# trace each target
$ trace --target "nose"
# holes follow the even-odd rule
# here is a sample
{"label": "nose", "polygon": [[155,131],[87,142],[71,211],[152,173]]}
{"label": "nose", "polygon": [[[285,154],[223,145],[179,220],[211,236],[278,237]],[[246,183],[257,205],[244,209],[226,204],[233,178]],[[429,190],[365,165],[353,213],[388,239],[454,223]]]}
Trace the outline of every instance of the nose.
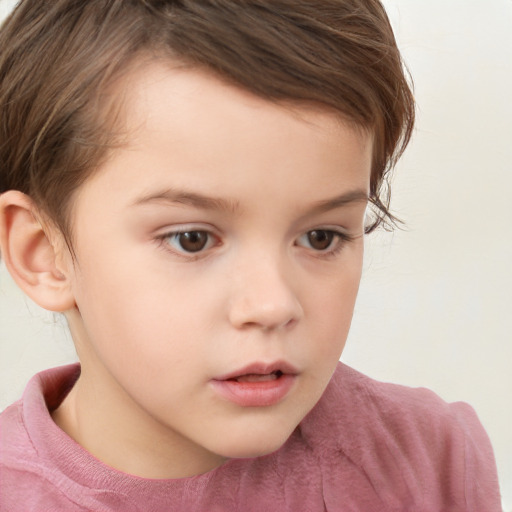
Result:
{"label": "nose", "polygon": [[299,298],[291,285],[291,276],[286,276],[279,264],[266,257],[245,261],[243,268],[238,267],[232,275],[234,284],[229,307],[229,319],[231,324],[238,329],[250,328],[252,327],[264,330],[275,330],[291,326],[303,317],[303,309]]}

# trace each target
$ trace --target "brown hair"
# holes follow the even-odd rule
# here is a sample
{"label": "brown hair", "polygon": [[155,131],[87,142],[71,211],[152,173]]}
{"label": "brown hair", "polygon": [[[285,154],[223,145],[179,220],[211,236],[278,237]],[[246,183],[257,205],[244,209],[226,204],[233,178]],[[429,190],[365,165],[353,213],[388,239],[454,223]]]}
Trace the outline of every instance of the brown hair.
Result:
{"label": "brown hair", "polygon": [[100,164],[111,143],[109,118],[101,107],[103,92],[142,54],[168,56],[190,65],[208,69],[224,79],[269,100],[289,100],[311,102],[337,111],[346,119],[372,132],[375,139],[369,201],[376,207],[375,216],[366,231],[370,231],[384,221],[394,219],[389,210],[389,190],[386,186],[386,176],[410,140],[414,119],[414,101],[390,24],[379,0],[156,0],[22,0],[0,29],[0,193],[10,189],[17,189],[31,196],[38,206],[60,227],[69,245],[69,214],[73,193]]}

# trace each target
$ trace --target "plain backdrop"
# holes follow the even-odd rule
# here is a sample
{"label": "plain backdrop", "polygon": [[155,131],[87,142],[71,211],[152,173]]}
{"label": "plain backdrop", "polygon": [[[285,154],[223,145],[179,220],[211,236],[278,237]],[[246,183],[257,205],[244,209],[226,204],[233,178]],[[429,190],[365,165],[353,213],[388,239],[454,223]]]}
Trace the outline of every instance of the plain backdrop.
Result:
{"label": "plain backdrop", "polygon": [[[352,328],[342,360],[379,380],[431,388],[448,401],[464,400],[472,404],[489,434],[496,453],[505,511],[512,512],[512,200],[512,0],[385,0],[405,60],[414,78],[419,118],[413,141],[393,175],[393,211],[406,222],[406,229],[388,233],[382,231],[368,237],[364,274]],[[63,320],[36,307],[18,292],[3,266],[0,270],[0,410],[20,396],[27,380],[38,370],[71,361],[76,357]],[[10,10],[14,1],[0,0],[0,18]]]}

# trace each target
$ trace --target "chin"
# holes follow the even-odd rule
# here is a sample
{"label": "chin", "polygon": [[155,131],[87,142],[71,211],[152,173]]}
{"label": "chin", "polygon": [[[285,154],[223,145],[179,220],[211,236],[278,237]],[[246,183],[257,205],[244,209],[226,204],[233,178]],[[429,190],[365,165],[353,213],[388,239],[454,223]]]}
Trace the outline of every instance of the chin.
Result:
{"label": "chin", "polygon": [[287,429],[282,429],[278,432],[269,432],[270,428],[265,432],[242,432],[237,436],[232,432],[218,443],[214,450],[217,454],[227,458],[254,458],[270,454],[280,449],[286,442],[295,429],[295,427]]}

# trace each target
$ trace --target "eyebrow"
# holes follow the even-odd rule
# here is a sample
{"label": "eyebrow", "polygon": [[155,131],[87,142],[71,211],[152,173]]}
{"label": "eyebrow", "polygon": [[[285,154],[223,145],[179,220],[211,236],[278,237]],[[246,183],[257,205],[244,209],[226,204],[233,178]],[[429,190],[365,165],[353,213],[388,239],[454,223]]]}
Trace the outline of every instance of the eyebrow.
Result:
{"label": "eyebrow", "polygon": [[[212,197],[184,190],[172,189],[167,189],[147,194],[139,198],[132,203],[133,206],[151,203],[172,203],[182,204],[206,210],[223,211],[234,214],[240,211],[240,204],[238,201],[224,198]],[[368,202],[368,192],[362,189],[358,189],[349,191],[335,197],[313,203],[312,207],[308,209],[307,214],[319,214],[357,202]]]}
{"label": "eyebrow", "polygon": [[367,203],[369,199],[368,192],[362,189],[357,189],[355,190],[349,191],[338,196],[328,199],[319,201],[313,204],[312,208],[310,209],[308,213],[313,214],[317,214],[322,213],[358,202]]}
{"label": "eyebrow", "polygon": [[133,205],[137,205],[149,203],[177,203],[195,207],[201,209],[219,211],[225,211],[229,213],[236,213],[239,209],[239,201],[207,196],[193,192],[183,190],[171,189],[167,189],[161,191],[145,195],[136,200]]}

